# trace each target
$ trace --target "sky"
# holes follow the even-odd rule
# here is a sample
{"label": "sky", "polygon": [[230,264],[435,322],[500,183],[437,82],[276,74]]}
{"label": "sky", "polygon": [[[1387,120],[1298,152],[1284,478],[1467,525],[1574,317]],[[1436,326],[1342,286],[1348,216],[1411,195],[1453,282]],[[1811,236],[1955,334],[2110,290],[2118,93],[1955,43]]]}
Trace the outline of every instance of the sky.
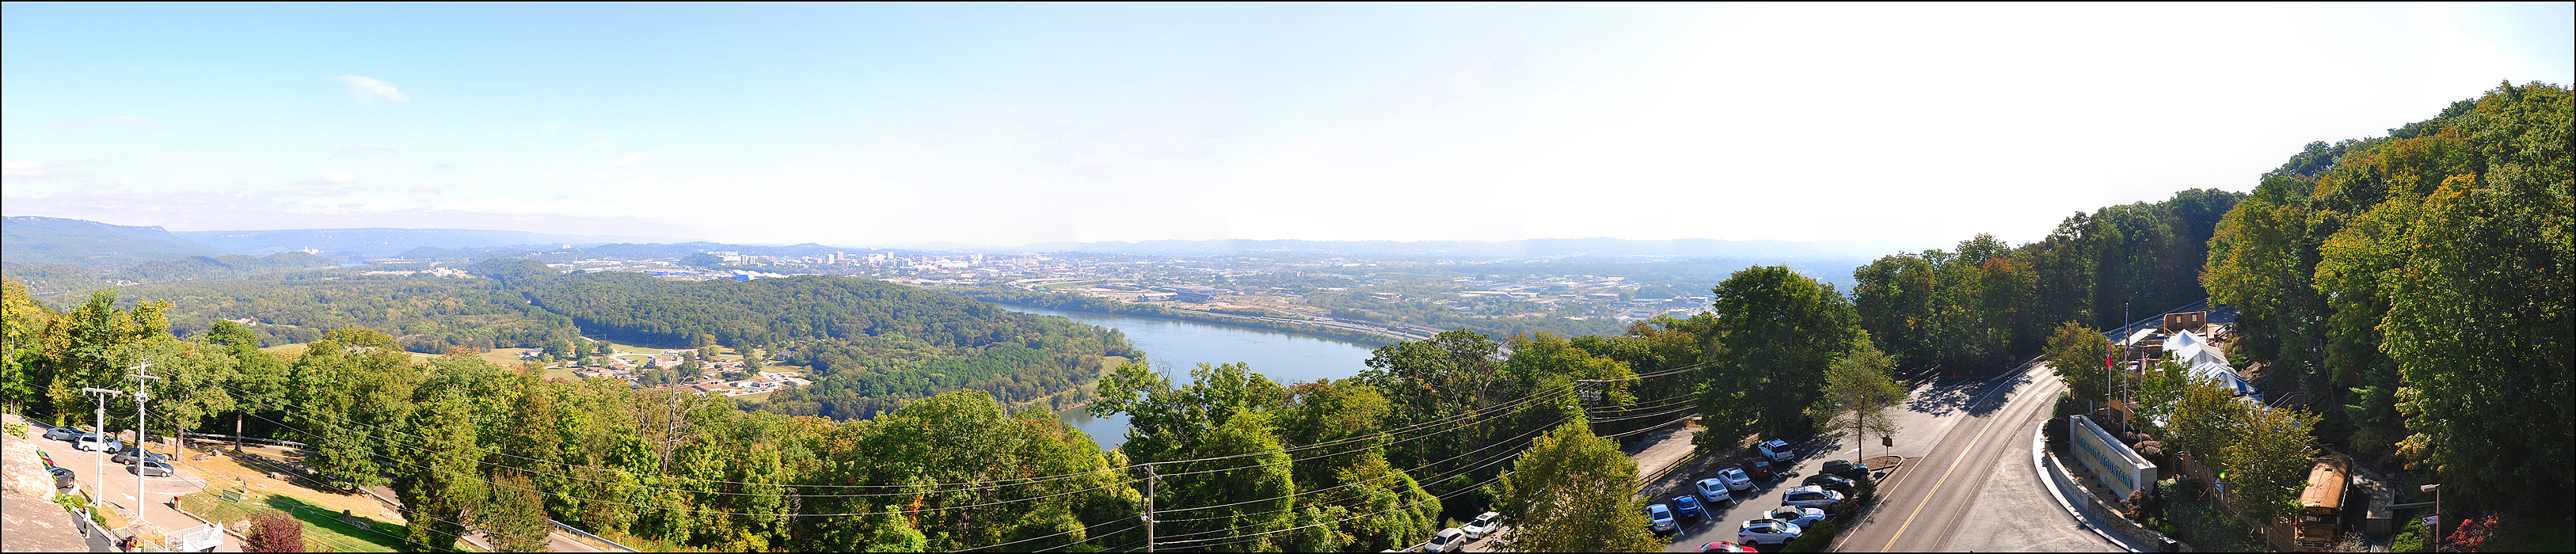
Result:
{"label": "sky", "polygon": [[1488,240],[1591,237],[1953,242],[1983,232],[2014,242],[2036,240],[2069,214],[2201,188],[2244,191],[2308,142],[2377,136],[2510,81],[2569,84],[2576,65],[2572,4],[1769,5],[561,4],[6,4],[0,7],[0,212],[192,230],[370,227],[443,227],[679,237],[742,243],[975,244],[1173,239]]}

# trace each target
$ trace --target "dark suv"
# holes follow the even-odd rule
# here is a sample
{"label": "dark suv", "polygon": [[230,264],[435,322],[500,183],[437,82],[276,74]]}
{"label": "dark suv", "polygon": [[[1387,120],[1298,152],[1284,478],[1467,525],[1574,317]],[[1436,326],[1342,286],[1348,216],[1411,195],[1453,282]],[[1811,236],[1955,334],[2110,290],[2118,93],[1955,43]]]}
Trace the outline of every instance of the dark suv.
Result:
{"label": "dark suv", "polygon": [[1869,478],[1871,470],[1864,465],[1847,460],[1827,460],[1822,467],[1822,473],[1839,476],[1856,481]]}
{"label": "dark suv", "polygon": [[1854,480],[1837,475],[1827,474],[1819,474],[1806,477],[1801,484],[1819,486],[1825,489],[1843,493],[1847,495],[1853,494],[1854,488],[1857,484]]}

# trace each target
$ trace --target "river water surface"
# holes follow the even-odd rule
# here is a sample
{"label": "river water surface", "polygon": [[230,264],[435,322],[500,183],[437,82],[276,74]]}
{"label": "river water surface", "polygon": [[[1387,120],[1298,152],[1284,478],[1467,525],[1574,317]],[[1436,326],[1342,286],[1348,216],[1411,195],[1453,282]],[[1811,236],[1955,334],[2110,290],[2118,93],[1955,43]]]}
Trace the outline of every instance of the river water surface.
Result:
{"label": "river water surface", "polygon": [[[1143,351],[1154,368],[1165,371],[1178,387],[1190,381],[1189,370],[1200,364],[1247,363],[1251,370],[1281,384],[1350,377],[1361,370],[1375,347],[1326,338],[1198,322],[1064,311],[1000,304],[1011,311],[1065,317],[1086,324],[1119,329],[1132,345]],[[1104,450],[1122,444],[1128,427],[1124,414],[1096,419],[1083,410],[1070,410],[1058,417],[1090,435]]]}

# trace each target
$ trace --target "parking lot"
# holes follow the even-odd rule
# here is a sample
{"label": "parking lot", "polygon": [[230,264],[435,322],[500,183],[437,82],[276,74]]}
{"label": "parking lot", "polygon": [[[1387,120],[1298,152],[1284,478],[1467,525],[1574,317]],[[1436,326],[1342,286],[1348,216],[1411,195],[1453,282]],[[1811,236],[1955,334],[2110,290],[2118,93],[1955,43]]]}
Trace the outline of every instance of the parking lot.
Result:
{"label": "parking lot", "polygon": [[[179,473],[166,477],[140,477],[141,491],[137,492],[138,477],[124,466],[109,460],[114,453],[80,451],[71,442],[41,438],[46,426],[31,424],[32,434],[38,435],[33,442],[55,465],[75,471],[80,488],[87,491],[101,508],[111,510],[130,524],[139,520],[152,526],[155,534],[173,532],[201,525],[200,521],[174,509],[169,504],[174,497],[203,491],[208,484],[187,470],[186,460],[172,460]],[[227,541],[225,550],[237,552],[237,546]],[[152,448],[155,453],[170,454],[166,448]],[[14,415],[8,421],[19,421]]]}

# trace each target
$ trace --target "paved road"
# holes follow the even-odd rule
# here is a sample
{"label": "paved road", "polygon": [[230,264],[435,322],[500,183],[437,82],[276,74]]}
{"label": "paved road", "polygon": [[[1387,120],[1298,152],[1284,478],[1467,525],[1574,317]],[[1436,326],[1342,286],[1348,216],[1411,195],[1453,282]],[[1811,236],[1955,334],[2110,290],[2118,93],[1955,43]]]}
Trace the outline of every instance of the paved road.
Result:
{"label": "paved road", "polygon": [[2030,465],[2030,435],[2045,420],[2056,396],[2065,386],[2042,366],[2029,371],[1980,387],[1942,429],[1931,449],[1881,485],[1882,498],[1877,506],[1845,532],[1837,544],[1839,551],[2120,551],[2124,550],[2082,527],[2055,502]]}

